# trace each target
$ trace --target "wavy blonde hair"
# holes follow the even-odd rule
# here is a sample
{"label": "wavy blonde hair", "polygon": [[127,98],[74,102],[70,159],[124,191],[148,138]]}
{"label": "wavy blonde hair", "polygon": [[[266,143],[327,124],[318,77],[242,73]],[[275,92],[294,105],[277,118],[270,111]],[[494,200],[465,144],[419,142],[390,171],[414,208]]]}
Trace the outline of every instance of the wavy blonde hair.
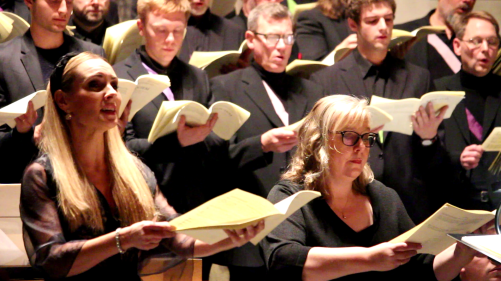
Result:
{"label": "wavy blonde hair", "polygon": [[[48,95],[45,107],[43,126],[43,133],[40,145],[41,152],[47,154],[53,169],[53,175],[58,191],[57,196],[60,209],[69,222],[70,228],[73,231],[85,224],[96,232],[102,232],[104,228],[101,207],[96,189],[85,174],[74,157],[69,127],[65,118],[66,113],[58,107],[51,92],[50,93],[50,82],[47,89]],[[112,187],[112,194],[118,210],[122,226],[127,226],[139,221],[152,219],[155,212],[155,207],[152,193],[147,184],[140,168],[139,160],[128,151],[120,135],[118,128],[114,127],[104,133],[105,143],[105,154],[108,164]],[[74,82],[78,74],[77,67],[85,61],[93,59],[105,60],[97,55],[88,52],[84,52],[70,59],[64,69],[61,81],[61,90],[72,95],[78,86]]]}
{"label": "wavy blonde hair", "polygon": [[[324,197],[329,195],[327,187],[327,180],[330,176],[330,165],[332,149],[329,144],[329,131],[341,131],[348,127],[370,123],[370,115],[367,108],[367,101],[352,96],[342,95],[332,95],[321,99],[316,103],[310,113],[305,117],[304,121],[299,130],[299,139],[297,149],[288,170],[281,178],[286,179],[299,184],[303,184],[305,189],[310,190],[315,190],[321,192]],[[357,193],[366,194],[366,185],[374,180],[374,176],[372,171],[367,162],[361,173],[353,183],[352,189]]]}

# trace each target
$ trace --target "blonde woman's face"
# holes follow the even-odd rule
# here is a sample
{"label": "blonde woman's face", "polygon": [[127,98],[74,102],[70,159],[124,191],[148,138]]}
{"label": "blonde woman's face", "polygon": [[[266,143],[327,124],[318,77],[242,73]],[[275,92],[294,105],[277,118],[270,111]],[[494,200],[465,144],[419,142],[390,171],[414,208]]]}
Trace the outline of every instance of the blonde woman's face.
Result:
{"label": "blonde woman's face", "polygon": [[[369,145],[367,141],[369,137],[376,137],[370,131],[369,126],[360,126],[356,127],[347,127],[339,131],[330,130],[329,135],[330,163],[330,172],[333,177],[337,179],[349,179],[354,180],[361,174],[368,159],[370,148],[365,146]],[[363,136],[364,141],[361,140],[360,136]]]}
{"label": "blonde woman's face", "polygon": [[66,95],[68,106],[66,111],[71,113],[72,117],[69,122],[80,127],[84,127],[101,131],[107,130],[117,125],[118,119],[118,112],[121,102],[121,95],[118,94],[118,79],[112,67],[106,62],[100,59],[92,59],[86,61],[78,66],[75,70],[77,74],[75,81],[75,88],[72,94]]}

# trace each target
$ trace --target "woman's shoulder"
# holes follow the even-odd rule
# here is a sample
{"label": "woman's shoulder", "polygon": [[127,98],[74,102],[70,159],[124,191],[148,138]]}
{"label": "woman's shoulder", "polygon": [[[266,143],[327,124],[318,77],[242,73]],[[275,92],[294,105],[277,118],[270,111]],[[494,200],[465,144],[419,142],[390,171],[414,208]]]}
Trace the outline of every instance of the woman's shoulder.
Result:
{"label": "woman's shoulder", "polygon": [[274,187],[271,190],[268,195],[268,199],[272,202],[274,203],[279,201],[302,190],[304,190],[304,186],[301,184],[288,180],[280,180],[280,181],[276,183]]}
{"label": "woman's shoulder", "polygon": [[397,199],[400,200],[399,196],[395,190],[389,187],[388,187],[381,182],[375,179],[372,182],[367,185],[367,191],[370,197],[372,198],[374,197],[379,198],[382,200],[388,200],[393,199],[393,200]]}

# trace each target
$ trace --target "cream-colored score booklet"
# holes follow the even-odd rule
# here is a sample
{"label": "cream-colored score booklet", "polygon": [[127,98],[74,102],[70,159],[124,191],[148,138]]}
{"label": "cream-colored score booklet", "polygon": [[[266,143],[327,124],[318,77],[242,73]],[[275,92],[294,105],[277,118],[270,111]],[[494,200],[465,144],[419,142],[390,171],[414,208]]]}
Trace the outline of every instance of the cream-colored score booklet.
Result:
{"label": "cream-colored score booklet", "polygon": [[451,115],[458,103],[464,98],[465,92],[461,91],[435,91],[423,95],[420,99],[414,98],[401,99],[399,100],[385,98],[373,95],[371,99],[371,106],[381,109],[393,117],[393,120],[385,125],[383,131],[389,131],[396,132],[408,135],[412,135],[413,130],[411,118],[419,108],[420,106],[427,107],[428,102],[432,102],[435,113],[438,112],[441,107],[448,105],[449,107],[445,114],[444,119],[450,118]]}
{"label": "cream-colored score booklet", "polygon": [[449,234],[449,236],[466,245],[473,249],[474,249],[490,258],[498,263],[501,263],[501,235],[493,234],[495,235],[475,234],[469,234],[463,235],[453,234]]}
{"label": "cream-colored score booklet", "polygon": [[490,212],[481,210],[465,210],[446,203],[430,217],[420,224],[390,241],[391,243],[406,242],[422,243],[422,249],[418,250],[418,253],[426,253],[435,255],[441,252],[453,244],[454,240],[446,235],[449,233],[454,233],[463,234],[474,231],[494,218],[495,211]]}
{"label": "cream-colored score booklet", "polygon": [[492,131],[484,142],[483,141],[482,148],[486,151],[492,151],[497,152],[501,151],[501,127],[497,127],[492,130]]}
{"label": "cream-colored score booklet", "polygon": [[229,140],[246,121],[250,117],[250,112],[231,102],[221,101],[214,103],[209,110],[198,102],[182,100],[184,101],[164,101],[161,106],[151,129],[148,140],[151,144],[160,137],[176,131],[180,118],[183,114],[186,118],[186,124],[192,126],[204,125],[209,119],[213,113],[218,113],[218,119],[213,129],[214,133],[223,139]]}
{"label": "cream-colored score booklet", "polygon": [[240,229],[248,226],[257,224],[261,220],[265,219],[265,228],[250,241],[255,245],[283,221],[293,213],[315,198],[321,196],[319,192],[306,190],[300,191],[282,200],[274,205],[266,199],[260,196],[238,189],[234,189],[207,202],[183,215],[172,220],[170,224],[175,226],[178,233],[182,233],[190,236],[210,244],[213,244],[228,237],[222,229]]}
{"label": "cream-colored score booklet", "polygon": [[46,100],[47,96],[46,90],[40,90],[25,97],[0,109],[0,125],[6,124],[13,129],[15,126],[15,118],[27,113],[27,109],[28,107],[29,101],[33,101],[34,109],[37,110],[45,105]]}
{"label": "cream-colored score booklet", "polygon": [[169,77],[165,75],[151,74],[146,74],[138,77],[135,82],[125,79],[119,79],[118,86],[118,90],[122,97],[122,101],[119,112],[119,116],[121,116],[129,100],[132,100],[131,108],[128,120],[131,121],[135,114],[142,108],[150,102],[167,88],[171,86]]}
{"label": "cream-colored score booklet", "polygon": [[233,64],[237,64],[239,58],[248,48],[246,40],[245,40],[240,44],[239,50],[227,51],[197,51],[193,52],[189,60],[189,64],[197,67],[203,70],[205,70],[209,77],[210,78],[223,74],[220,71],[224,65]]}
{"label": "cream-colored score booklet", "polygon": [[390,49],[397,45],[408,41],[416,38],[416,41],[420,40],[427,36],[427,35],[432,34],[443,32],[446,30],[446,26],[423,26],[416,29],[411,32],[403,30],[397,29],[393,29],[392,34],[392,38],[390,44],[388,48]]}

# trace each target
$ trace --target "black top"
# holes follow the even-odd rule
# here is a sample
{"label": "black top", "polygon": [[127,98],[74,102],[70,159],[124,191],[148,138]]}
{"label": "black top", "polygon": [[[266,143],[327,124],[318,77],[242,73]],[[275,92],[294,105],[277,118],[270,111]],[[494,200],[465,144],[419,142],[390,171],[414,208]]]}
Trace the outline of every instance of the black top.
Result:
{"label": "black top", "polygon": [[[112,210],[104,196],[96,189],[98,195],[103,218],[104,231],[100,232],[84,225],[74,231],[70,230],[68,219],[63,215],[57,195],[58,189],[53,177],[53,170],[47,155],[37,159],[35,163],[28,167],[22,182],[20,208],[21,218],[23,223],[25,247],[32,266],[41,270],[45,275],[47,280],[63,278],[66,280],[139,280],[138,270],[142,269],[153,254],[162,252],[174,259],[157,269],[161,271],[173,266],[183,260],[183,256],[187,257],[192,256],[194,240],[190,238],[179,242],[174,238],[164,240],[161,245],[154,250],[148,251],[142,251],[140,257],[137,249],[130,249],[123,255],[117,254],[101,262],[87,271],[71,277],[65,278],[70,270],[85,241],[114,231],[120,226],[120,218],[115,216],[119,210]],[[138,167],[142,172],[158,207],[162,207],[159,211],[167,217],[172,217],[176,215],[175,210],[166,202],[164,197],[157,190],[155,177],[149,169],[138,161]]]}
{"label": "black top", "polygon": [[[396,192],[376,180],[366,186],[373,211],[373,224],[364,230],[356,232],[335,214],[323,198],[316,198],[289,217],[270,233],[261,243],[268,268],[273,280],[301,280],[302,271],[309,251],[312,247],[350,247],[354,246],[369,247],[388,241],[407,231],[414,226]],[[366,272],[343,277],[335,280],[436,280],[433,269],[433,255],[416,255],[408,263],[390,271],[382,272]],[[303,186],[289,181],[283,180],[273,187],[268,198],[273,204],[305,188]]]}
{"label": "black top", "polygon": [[359,67],[361,77],[363,77],[364,84],[368,98],[372,97],[372,95],[376,95],[382,97],[389,95],[387,93],[385,96],[386,82],[390,75],[390,71],[392,63],[392,57],[388,54],[380,65],[374,65],[364,58],[362,56],[356,48],[353,52],[353,55]]}
{"label": "black top", "polygon": [[62,45],[56,48],[52,49],[44,49],[36,47],[38,58],[42,71],[44,83],[47,84],[49,80],[50,76],[62,54],[67,54],[70,50],[67,41],[64,41]]}
{"label": "black top", "polygon": [[285,101],[287,97],[287,87],[284,87],[285,83],[289,81],[286,80],[287,76],[285,71],[280,73],[274,73],[267,71],[260,65],[254,61],[250,64],[257,72],[261,79],[266,82],[277,96],[282,102],[284,105],[286,111],[287,109]]}

